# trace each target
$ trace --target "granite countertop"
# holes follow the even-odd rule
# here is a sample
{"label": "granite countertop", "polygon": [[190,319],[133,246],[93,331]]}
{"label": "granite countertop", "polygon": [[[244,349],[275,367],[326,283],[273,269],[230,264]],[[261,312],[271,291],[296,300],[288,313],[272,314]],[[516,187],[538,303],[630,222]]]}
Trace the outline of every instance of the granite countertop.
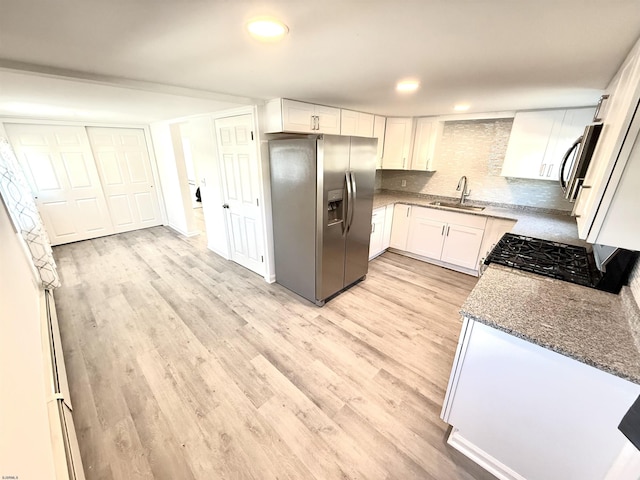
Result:
{"label": "granite countertop", "polygon": [[620,294],[616,295],[569,283],[497,265],[491,265],[485,272],[461,308],[461,313],[467,317],[630,381],[640,384],[640,363],[639,336],[640,311],[628,287],[624,287]]}
{"label": "granite countertop", "polygon": [[512,230],[514,234],[546,239],[574,245],[586,246],[585,242],[579,239],[575,219],[566,212],[554,210],[491,204],[471,201],[465,202],[470,205],[485,206],[483,211],[473,211],[454,209],[439,206],[429,205],[430,202],[439,201],[457,201],[452,198],[400,192],[384,191],[374,194],[373,209],[396,203],[402,203],[475,215],[514,220],[518,221]]}

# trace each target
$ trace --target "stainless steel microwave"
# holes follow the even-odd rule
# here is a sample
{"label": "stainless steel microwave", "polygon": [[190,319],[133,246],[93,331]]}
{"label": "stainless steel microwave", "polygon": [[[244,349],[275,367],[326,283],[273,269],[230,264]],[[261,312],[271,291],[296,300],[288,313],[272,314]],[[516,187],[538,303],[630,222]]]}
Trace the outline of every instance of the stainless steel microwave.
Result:
{"label": "stainless steel microwave", "polygon": [[592,157],[601,132],[603,125],[602,123],[593,123],[586,126],[584,134],[576,140],[563,157],[559,172],[559,178],[561,186],[564,191],[564,197],[574,203],[582,186]]}

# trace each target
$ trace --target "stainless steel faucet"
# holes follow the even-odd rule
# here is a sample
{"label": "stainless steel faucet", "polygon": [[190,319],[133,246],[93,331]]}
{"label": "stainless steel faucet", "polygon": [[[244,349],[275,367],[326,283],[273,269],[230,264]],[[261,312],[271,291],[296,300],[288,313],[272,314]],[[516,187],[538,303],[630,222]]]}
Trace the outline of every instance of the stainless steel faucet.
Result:
{"label": "stainless steel faucet", "polygon": [[469,196],[471,192],[467,188],[468,181],[467,177],[463,175],[460,179],[456,189],[456,191],[461,191],[460,204],[464,204],[466,197],[468,197]]}

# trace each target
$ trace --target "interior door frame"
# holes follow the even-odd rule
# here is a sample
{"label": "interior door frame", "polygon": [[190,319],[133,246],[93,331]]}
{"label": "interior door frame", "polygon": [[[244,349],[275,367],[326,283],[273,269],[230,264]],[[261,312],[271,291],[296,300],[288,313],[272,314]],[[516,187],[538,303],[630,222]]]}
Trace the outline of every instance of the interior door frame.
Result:
{"label": "interior door frame", "polygon": [[[275,283],[275,267],[273,263],[273,239],[271,209],[269,175],[268,140],[261,135],[258,119],[259,112],[257,104],[241,107],[215,112],[210,115],[211,121],[211,127],[215,140],[216,155],[218,159],[219,183],[217,187],[224,191],[222,183],[224,176],[224,169],[217,145],[217,131],[215,125],[215,120],[244,115],[251,115],[254,138],[253,146],[258,164],[258,179],[259,183],[258,194],[262,227],[263,247],[265,268],[263,278],[269,283]],[[227,251],[231,252],[230,228],[228,224],[227,216],[225,215],[225,225],[227,245]]]}
{"label": "interior door frame", "polygon": [[168,219],[165,205],[165,201],[160,180],[152,139],[148,125],[132,124],[113,124],[98,122],[66,121],[42,119],[29,119],[17,117],[0,117],[0,134],[8,138],[7,134],[4,128],[5,123],[19,124],[42,125],[67,126],[73,126],[86,128],[88,127],[121,128],[136,129],[143,130],[151,167],[153,177],[156,188],[154,189],[159,203],[162,225],[168,225]]}

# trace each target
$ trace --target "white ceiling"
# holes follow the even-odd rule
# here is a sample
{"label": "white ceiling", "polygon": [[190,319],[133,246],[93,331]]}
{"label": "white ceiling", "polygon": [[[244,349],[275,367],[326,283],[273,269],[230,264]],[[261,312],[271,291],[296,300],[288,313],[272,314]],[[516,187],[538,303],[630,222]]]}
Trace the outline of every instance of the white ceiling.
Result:
{"label": "white ceiling", "polygon": [[[80,76],[130,86],[124,79],[161,84],[198,90],[189,96],[207,96],[210,104],[191,105],[187,100],[178,117],[194,110],[218,109],[256,99],[286,97],[389,115],[450,114],[455,102],[471,103],[471,113],[594,104],[640,34],[640,0],[417,0],[232,1],[84,0],[2,0],[0,20],[0,66]],[[23,81],[6,71],[0,77],[0,107],[8,102],[33,98],[44,104],[62,107],[69,103],[79,110],[131,110],[153,108],[154,99],[143,99],[142,82],[119,102],[101,101],[72,87],[53,93],[40,81]],[[250,17],[266,14],[276,16],[288,25],[291,33],[279,44],[260,44],[247,35],[243,26]],[[393,90],[397,79],[416,76],[423,84],[417,93],[402,96]],[[162,111],[148,112],[138,118],[157,119],[173,114],[173,107]],[[100,86],[94,82],[85,87],[89,92]],[[202,93],[214,92],[235,97]]]}

